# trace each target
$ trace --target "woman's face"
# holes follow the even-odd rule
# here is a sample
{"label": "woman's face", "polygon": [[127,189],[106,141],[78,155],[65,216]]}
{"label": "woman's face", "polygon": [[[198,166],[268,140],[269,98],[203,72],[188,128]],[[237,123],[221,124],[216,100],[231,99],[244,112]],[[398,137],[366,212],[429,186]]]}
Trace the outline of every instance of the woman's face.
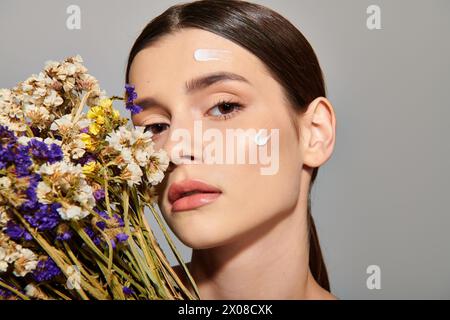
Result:
{"label": "woman's face", "polygon": [[[192,146],[197,142],[201,151],[186,151],[181,154],[195,156],[195,162],[177,164],[174,170],[167,174],[159,187],[159,205],[168,224],[183,243],[195,249],[204,249],[226,244],[262,230],[293,210],[299,198],[302,163],[302,152],[292,120],[292,111],[283,98],[282,88],[269,74],[260,60],[247,50],[228,40],[212,33],[198,29],[185,29],[165,37],[137,54],[131,66],[129,82],[134,85],[138,96],[136,103],[144,107],[143,111],[131,117],[135,126],[147,126],[153,134],[156,150],[163,148],[172,160],[174,148],[181,143],[190,144],[173,138],[182,129],[191,134]],[[213,128],[222,134],[224,155],[228,152],[227,147],[231,142],[226,139],[226,129],[248,131],[266,129],[266,136],[273,132],[266,145],[256,145],[253,139],[246,139],[241,147],[248,150],[257,150],[259,162],[262,152],[271,158],[273,169],[270,174],[262,174],[261,168],[269,168],[267,163],[250,163],[248,156],[243,164],[236,161],[216,163],[199,158],[212,140],[204,141],[201,135],[194,135],[194,123],[201,124],[202,133]],[[220,196],[210,203],[191,210],[175,211],[168,197],[170,184],[187,179],[199,179],[221,190]],[[226,72],[239,75],[248,81],[231,80],[211,81],[206,85],[195,90],[187,92],[185,85],[189,80],[217,72]],[[193,53],[198,49],[227,50],[227,55],[211,60],[196,60]],[[231,103],[225,106],[215,106],[224,101]],[[244,150],[235,148],[235,153]],[[274,168],[273,161],[278,161]]]}

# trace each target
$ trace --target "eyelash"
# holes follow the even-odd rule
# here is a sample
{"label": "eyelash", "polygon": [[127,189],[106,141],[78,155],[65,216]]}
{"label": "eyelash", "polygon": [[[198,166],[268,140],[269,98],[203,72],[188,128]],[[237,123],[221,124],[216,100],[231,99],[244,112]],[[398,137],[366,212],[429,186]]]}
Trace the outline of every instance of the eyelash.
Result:
{"label": "eyelash", "polygon": [[231,100],[221,100],[217,103],[211,108],[208,111],[215,108],[220,106],[227,105],[227,104],[234,107],[236,109],[235,110],[229,113],[222,115],[217,116],[213,116],[213,118],[218,118],[222,120],[227,120],[235,116],[238,112],[242,111],[243,107],[243,105],[239,103],[235,102],[234,102]]}
{"label": "eyelash", "polygon": [[[244,107],[243,105],[237,102],[233,102],[232,100],[220,100],[218,103],[214,104],[214,106],[209,109],[208,112],[212,109],[225,105],[229,105],[235,108],[234,109],[234,110],[229,113],[217,116],[213,116],[213,118],[217,118],[221,120],[226,120],[230,119],[240,112]],[[161,125],[169,125],[165,123],[156,123],[149,125],[145,126],[145,131],[152,130],[150,129],[154,126]],[[159,133],[153,135],[157,135],[161,133],[160,131]]]}

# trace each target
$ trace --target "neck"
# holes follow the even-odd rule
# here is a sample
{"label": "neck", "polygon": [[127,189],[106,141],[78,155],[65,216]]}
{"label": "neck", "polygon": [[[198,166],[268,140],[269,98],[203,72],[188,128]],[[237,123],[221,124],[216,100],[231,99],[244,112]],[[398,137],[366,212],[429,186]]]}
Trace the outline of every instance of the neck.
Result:
{"label": "neck", "polygon": [[229,244],[208,249],[197,249],[193,250],[190,266],[190,271],[199,289],[201,299],[313,299],[318,296],[320,290],[324,291],[314,280],[309,269],[309,250],[307,238],[306,207],[301,205],[304,201],[299,201],[293,211],[285,215],[276,222],[271,221],[267,224]]}

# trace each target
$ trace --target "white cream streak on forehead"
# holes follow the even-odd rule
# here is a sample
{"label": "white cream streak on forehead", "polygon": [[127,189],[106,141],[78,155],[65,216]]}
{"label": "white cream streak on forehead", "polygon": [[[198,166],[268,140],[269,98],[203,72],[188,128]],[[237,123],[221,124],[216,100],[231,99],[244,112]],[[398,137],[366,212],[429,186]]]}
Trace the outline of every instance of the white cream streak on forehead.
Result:
{"label": "white cream streak on forehead", "polygon": [[197,61],[201,61],[222,60],[226,60],[231,58],[231,51],[227,50],[219,49],[213,49],[199,48],[194,51],[194,59]]}

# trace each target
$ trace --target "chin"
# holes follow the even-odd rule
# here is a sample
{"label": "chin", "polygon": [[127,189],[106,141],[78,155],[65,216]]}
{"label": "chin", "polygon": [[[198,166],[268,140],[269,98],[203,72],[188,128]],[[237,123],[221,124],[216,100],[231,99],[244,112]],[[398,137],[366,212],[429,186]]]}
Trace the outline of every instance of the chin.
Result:
{"label": "chin", "polygon": [[209,249],[215,247],[221,246],[231,241],[232,237],[226,235],[222,233],[225,229],[220,230],[206,224],[197,228],[187,225],[181,227],[179,226],[171,229],[174,233],[183,244],[193,249]]}
{"label": "chin", "polygon": [[198,237],[197,235],[190,236],[188,236],[178,237],[183,244],[190,248],[200,250],[213,248],[219,246],[224,243],[222,241],[218,241],[218,239],[207,239],[204,237]]}

